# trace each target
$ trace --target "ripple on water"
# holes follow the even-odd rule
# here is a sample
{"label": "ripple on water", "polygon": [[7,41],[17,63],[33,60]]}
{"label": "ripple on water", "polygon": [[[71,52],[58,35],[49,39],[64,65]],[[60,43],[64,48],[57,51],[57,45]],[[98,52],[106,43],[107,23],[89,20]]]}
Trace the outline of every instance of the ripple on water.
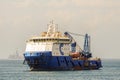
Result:
{"label": "ripple on water", "polygon": [[0,60],[0,80],[120,80],[120,60],[114,61],[113,62],[108,60],[109,61],[104,61],[103,64],[103,68],[100,70],[94,70],[72,71],[33,71],[29,71],[29,67],[27,65],[23,65],[22,62],[24,61],[20,60]]}

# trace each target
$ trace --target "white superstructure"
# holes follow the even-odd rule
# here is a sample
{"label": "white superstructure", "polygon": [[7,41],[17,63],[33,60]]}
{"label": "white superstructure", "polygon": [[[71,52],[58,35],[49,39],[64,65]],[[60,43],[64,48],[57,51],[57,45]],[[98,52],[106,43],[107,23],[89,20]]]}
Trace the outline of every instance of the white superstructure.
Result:
{"label": "white superstructure", "polygon": [[26,52],[41,52],[48,51],[52,51],[52,55],[56,56],[57,54],[57,56],[60,55],[69,55],[70,51],[70,42],[71,42],[69,38],[66,36],[62,35],[62,33],[57,30],[57,28],[56,24],[53,23],[53,20],[48,26],[48,31],[46,32],[41,33],[41,34],[40,36],[36,36],[31,38],[27,41],[26,48]]}

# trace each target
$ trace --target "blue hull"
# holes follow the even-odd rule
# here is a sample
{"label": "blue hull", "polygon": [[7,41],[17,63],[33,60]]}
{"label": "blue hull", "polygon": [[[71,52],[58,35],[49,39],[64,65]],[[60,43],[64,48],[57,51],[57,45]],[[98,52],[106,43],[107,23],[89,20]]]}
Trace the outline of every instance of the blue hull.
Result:
{"label": "blue hull", "polygon": [[38,52],[30,53],[28,52],[24,53],[24,56],[25,60],[29,66],[31,70],[84,70],[99,69],[101,66],[102,68],[101,61],[99,60],[73,60],[71,56],[52,56],[52,52],[48,51],[46,52]]}

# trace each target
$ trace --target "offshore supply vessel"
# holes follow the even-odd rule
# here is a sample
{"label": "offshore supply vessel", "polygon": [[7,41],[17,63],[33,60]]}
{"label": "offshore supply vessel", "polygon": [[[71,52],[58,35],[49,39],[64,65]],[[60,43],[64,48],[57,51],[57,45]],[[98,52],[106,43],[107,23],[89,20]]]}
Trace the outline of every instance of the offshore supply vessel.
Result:
{"label": "offshore supply vessel", "polygon": [[[42,32],[39,36],[35,36],[31,38],[26,41],[26,49],[24,55],[25,60],[24,60],[23,64],[27,63],[30,68],[30,70],[91,70],[98,69],[102,67],[101,60],[100,58],[92,58],[92,55],[90,49],[90,36],[88,34],[82,35],[69,32],[64,32],[64,35],[60,32],[57,30],[57,25],[53,23],[53,21],[52,20],[48,26],[48,30],[46,32]],[[84,38],[84,45],[82,50],[75,40],[71,35],[72,34],[80,36],[83,36]]]}

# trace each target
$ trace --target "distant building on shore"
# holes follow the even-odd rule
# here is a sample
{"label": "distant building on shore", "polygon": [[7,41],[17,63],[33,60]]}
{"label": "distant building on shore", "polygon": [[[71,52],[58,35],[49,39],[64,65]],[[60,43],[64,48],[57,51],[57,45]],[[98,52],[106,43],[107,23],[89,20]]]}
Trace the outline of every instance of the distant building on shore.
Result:
{"label": "distant building on shore", "polygon": [[19,51],[17,49],[16,52],[14,54],[10,54],[8,57],[8,59],[15,60],[19,60],[23,59],[23,55],[21,55],[17,52]]}

